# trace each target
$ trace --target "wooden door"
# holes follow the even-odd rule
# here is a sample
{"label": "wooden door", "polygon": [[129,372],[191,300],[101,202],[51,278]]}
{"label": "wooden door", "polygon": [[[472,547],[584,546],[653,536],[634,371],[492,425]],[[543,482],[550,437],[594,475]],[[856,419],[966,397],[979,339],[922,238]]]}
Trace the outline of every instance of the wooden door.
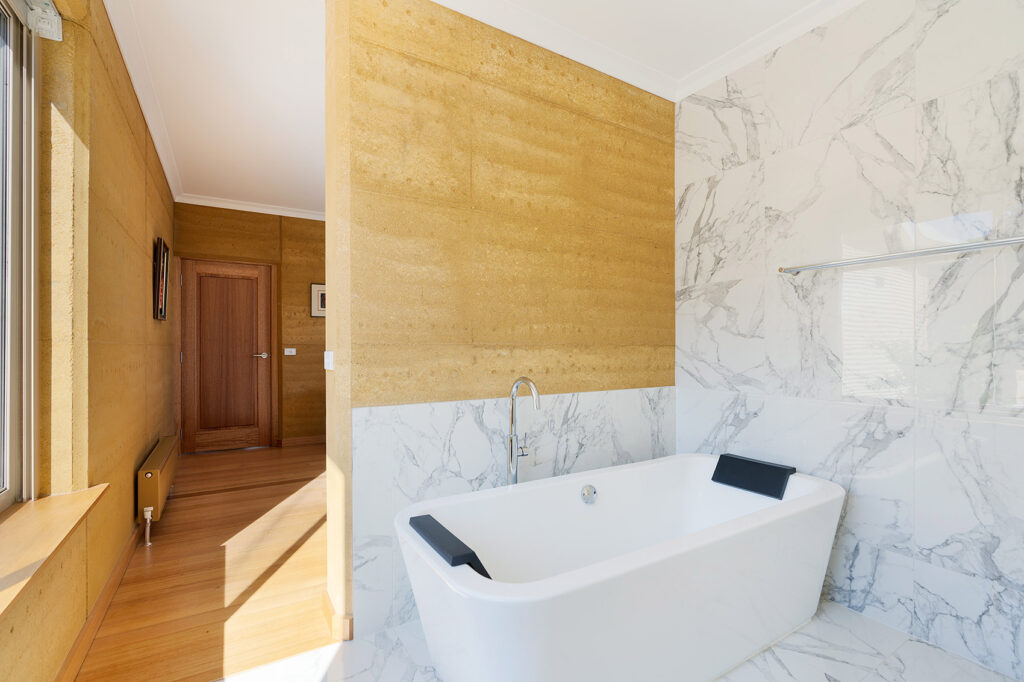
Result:
{"label": "wooden door", "polygon": [[182,452],[196,452],[270,445],[272,437],[273,357],[273,292],[271,267],[267,265],[188,260],[182,260]]}

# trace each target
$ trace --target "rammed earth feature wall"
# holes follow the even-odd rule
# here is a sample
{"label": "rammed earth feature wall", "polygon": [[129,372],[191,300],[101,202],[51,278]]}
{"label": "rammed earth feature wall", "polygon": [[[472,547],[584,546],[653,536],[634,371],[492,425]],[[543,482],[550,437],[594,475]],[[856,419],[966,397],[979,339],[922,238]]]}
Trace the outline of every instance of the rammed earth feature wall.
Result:
{"label": "rammed earth feature wall", "polygon": [[781,461],[845,485],[849,494],[826,586],[827,597],[1014,677],[1024,677],[1024,323],[1024,249],[1015,247],[890,262],[873,266],[781,275],[778,267],[1024,234],[1024,94],[1024,4],[1003,0],[871,0],[680,102],[676,114],[676,449],[734,453]]}
{"label": "rammed earth feature wall", "polygon": [[172,303],[166,322],[152,318],[152,265],[154,241],[162,237],[174,254],[171,193],[102,0],[55,1],[63,19],[63,41],[40,40],[37,44],[39,240],[39,488],[42,496],[79,491],[101,483],[109,485],[83,521],[34,576],[0,621],[0,679],[54,680],[132,536],[135,526],[135,472],[157,440],[178,430],[174,395],[178,372],[175,345],[177,322]]}
{"label": "rammed earth feature wall", "polygon": [[662,386],[672,384],[672,103],[426,0],[354,0],[348,4],[350,28],[351,182],[352,399],[355,406],[451,401],[505,396],[515,377],[525,373],[554,393]]}
{"label": "rammed earth feature wall", "polygon": [[[445,485],[423,488],[426,495],[497,484],[508,417],[500,405],[518,375],[532,376],[542,392],[542,419],[560,404],[550,395],[577,396],[580,407],[611,390],[634,399],[673,383],[673,104],[427,0],[330,0],[327,4],[327,138],[326,279],[332,302],[326,323],[327,350],[334,352],[335,368],[327,377],[329,593],[339,616],[353,611],[346,553],[355,546],[355,629],[362,634],[410,616],[406,608],[389,618],[399,561],[390,539],[391,506],[372,518],[383,521],[384,530],[368,532],[361,526],[382,499],[365,497],[361,475],[426,469]],[[670,451],[671,431],[658,426],[667,443],[654,449],[650,423],[621,426],[612,413],[591,424],[601,434],[629,428],[631,460]],[[584,439],[580,461],[559,471],[619,461],[615,442]],[[433,410],[413,447],[403,419]],[[480,432],[448,455],[444,430],[452,423],[455,443],[467,429]],[[479,427],[471,416],[484,405],[495,406]],[[538,446],[535,456],[555,462],[554,446]],[[383,415],[368,432],[362,414]],[[435,463],[404,467],[414,457]],[[387,558],[368,558],[382,545]]]}

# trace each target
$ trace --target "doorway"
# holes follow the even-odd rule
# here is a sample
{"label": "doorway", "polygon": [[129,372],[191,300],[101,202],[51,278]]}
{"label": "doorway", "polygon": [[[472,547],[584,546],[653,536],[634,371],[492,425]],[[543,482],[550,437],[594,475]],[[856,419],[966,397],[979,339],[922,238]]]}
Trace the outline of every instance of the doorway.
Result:
{"label": "doorway", "polygon": [[275,406],[276,344],[274,324],[275,297],[274,274],[272,265],[184,259],[181,263],[182,281],[182,383],[182,452],[200,452],[272,445]]}

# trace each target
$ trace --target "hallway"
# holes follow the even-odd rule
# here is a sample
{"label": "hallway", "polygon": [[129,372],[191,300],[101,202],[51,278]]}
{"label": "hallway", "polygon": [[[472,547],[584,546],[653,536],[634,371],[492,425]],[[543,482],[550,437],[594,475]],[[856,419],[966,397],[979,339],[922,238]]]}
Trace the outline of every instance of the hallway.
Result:
{"label": "hallway", "polygon": [[162,520],[153,526],[152,547],[137,546],[78,676],[77,680],[210,680],[332,643],[322,607],[326,576],[325,511],[325,447],[321,445],[184,455],[181,459],[172,495]]}

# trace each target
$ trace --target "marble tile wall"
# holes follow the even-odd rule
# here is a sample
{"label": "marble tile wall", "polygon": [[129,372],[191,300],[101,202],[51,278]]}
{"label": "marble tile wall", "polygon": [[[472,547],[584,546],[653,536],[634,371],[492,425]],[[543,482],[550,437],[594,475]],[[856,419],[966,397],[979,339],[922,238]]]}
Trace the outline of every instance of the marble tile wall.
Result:
{"label": "marble tile wall", "polygon": [[1024,235],[1024,3],[1019,0],[868,0],[858,7],[678,103],[676,126],[676,450],[740,453],[793,463],[801,470],[838,481],[850,491],[826,584],[827,597],[1019,680],[1024,677],[1024,297],[1024,247],[1007,247],[788,276],[777,273],[780,266]]}
{"label": "marble tile wall", "polygon": [[[509,400],[498,399],[359,408],[352,410],[353,460],[354,617],[358,634],[362,636],[406,623],[419,617],[391,523],[398,511],[414,502],[503,485],[506,480],[506,442],[509,426]],[[530,455],[520,461],[520,482],[664,456],[674,452],[675,389],[665,387],[541,396],[541,410],[534,410],[528,391],[519,401],[520,437]]]}

